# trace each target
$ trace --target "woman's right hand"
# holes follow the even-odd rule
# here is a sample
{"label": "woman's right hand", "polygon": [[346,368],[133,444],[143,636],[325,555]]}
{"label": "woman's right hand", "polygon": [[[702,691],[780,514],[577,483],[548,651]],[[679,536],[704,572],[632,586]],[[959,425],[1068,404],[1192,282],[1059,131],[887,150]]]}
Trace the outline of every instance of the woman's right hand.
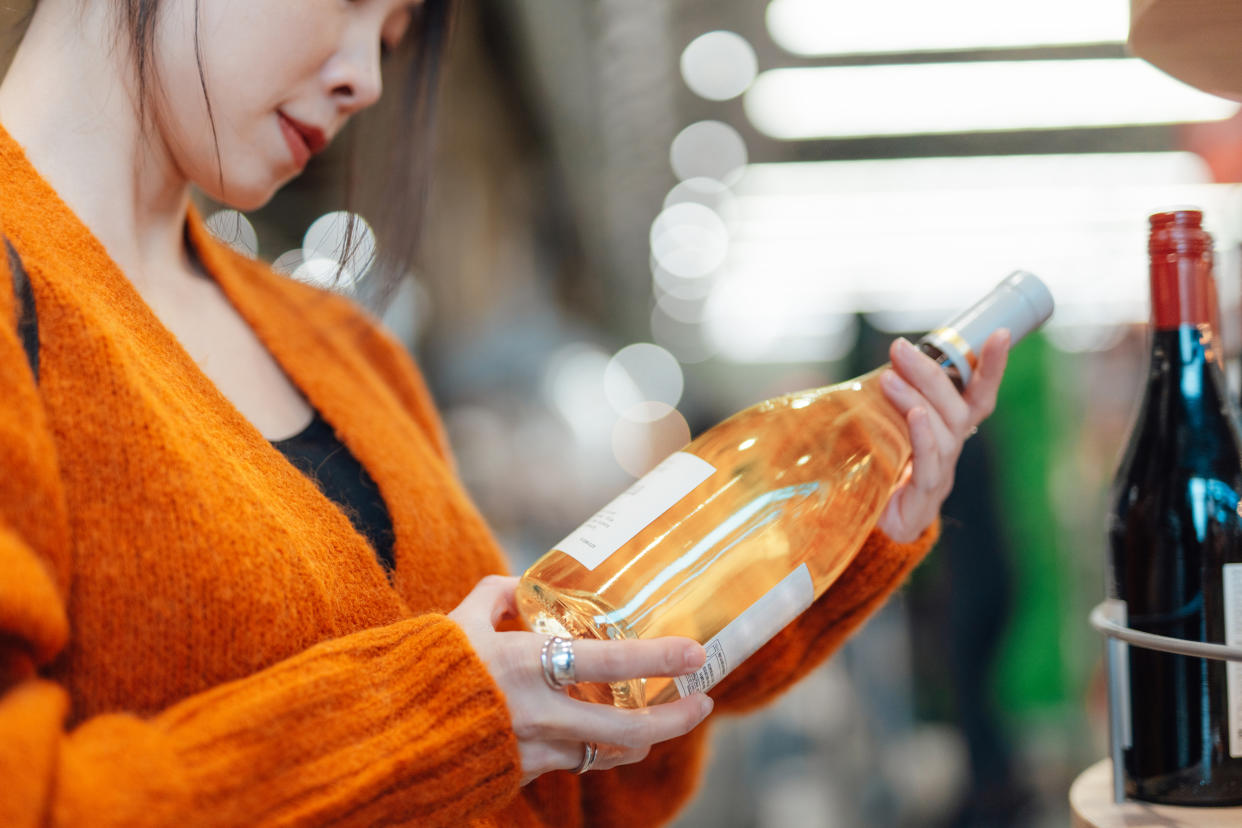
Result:
{"label": "woman's right hand", "polygon": [[[643,760],[653,744],[686,734],[704,720],[713,707],[710,698],[701,693],[670,703],[629,711],[606,705],[581,701],[550,688],[544,678],[540,654],[547,637],[529,632],[497,632],[496,625],[505,617],[516,616],[515,590],[518,578],[488,575],[448,615],[463,628],[476,651],[505,696],[520,752],[523,785],[548,771],[577,768],[583,760],[586,742],[596,743],[600,751],[592,769],[605,769]],[[689,638],[668,638],[622,641],[574,640],[575,679],[580,682],[606,682],[648,677],[684,675],[701,667],[706,659],[702,646]]]}

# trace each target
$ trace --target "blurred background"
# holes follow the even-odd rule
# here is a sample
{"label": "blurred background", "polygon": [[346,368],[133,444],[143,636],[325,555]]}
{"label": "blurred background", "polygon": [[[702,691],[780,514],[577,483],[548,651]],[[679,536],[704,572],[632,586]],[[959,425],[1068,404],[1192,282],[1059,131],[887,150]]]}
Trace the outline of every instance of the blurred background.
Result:
{"label": "blurred background", "polygon": [[[1147,351],[1146,216],[1173,206],[1199,206],[1216,240],[1226,347],[1234,364],[1240,344],[1242,128],[1237,105],[1193,90],[1125,53],[1128,1],[867,0],[465,0],[445,76],[423,256],[381,313],[420,361],[442,409],[464,479],[519,571],[663,457],[727,414],[777,393],[844,380],[881,362],[893,335],[917,335],[971,302],[1015,268],[1032,270],[1050,285],[1059,307],[1048,329],[1015,350],[997,414],[968,442],[938,548],[903,590],[833,660],[763,714],[718,723],[705,784],[678,826],[1065,826],[1070,781],[1106,752],[1100,641],[1085,621],[1102,595],[1107,490],[1139,399]],[[221,234],[305,280],[336,273],[333,247],[341,222],[329,195],[330,155],[255,215],[214,214]],[[371,303],[365,272],[337,286]]]}

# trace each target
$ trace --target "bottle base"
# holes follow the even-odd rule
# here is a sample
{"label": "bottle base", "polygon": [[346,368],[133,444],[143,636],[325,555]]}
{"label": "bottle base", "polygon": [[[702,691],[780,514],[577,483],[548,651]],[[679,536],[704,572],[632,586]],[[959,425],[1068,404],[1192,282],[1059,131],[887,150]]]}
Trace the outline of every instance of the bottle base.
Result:
{"label": "bottle base", "polygon": [[1126,796],[1131,799],[1156,804],[1186,807],[1226,807],[1242,805],[1242,768],[1223,772],[1221,768],[1216,769],[1215,778],[1209,782],[1205,780],[1201,769],[1193,768],[1180,772],[1145,778],[1138,782],[1128,775],[1125,782]]}
{"label": "bottle base", "polygon": [[[607,617],[613,609],[600,603],[594,595],[576,595],[553,589],[537,581],[523,579],[517,588],[516,597],[522,616],[534,632],[544,635],[578,639],[617,640],[636,637],[616,625],[600,624],[595,619]],[[634,679],[627,681],[608,683],[580,683],[571,688],[571,694],[586,701],[612,705],[623,708],[640,708],[646,706],[645,679]]]}

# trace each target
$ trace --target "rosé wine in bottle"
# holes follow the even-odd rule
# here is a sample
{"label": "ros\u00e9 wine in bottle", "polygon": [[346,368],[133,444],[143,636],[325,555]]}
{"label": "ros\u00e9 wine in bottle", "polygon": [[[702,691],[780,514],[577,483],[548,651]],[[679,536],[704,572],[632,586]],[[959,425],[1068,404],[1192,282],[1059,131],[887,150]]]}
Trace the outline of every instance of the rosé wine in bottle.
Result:
{"label": "ros\u00e9 wine in bottle", "polygon": [[[711,687],[808,607],[845,569],[871,532],[910,461],[911,447],[905,419],[881,392],[879,370],[840,384],[788,394],[753,405],[710,429],[650,471],[530,567],[518,583],[517,600],[524,622],[537,633],[618,640],[680,634],[700,641],[709,653],[702,669],[682,677],[639,679],[607,685],[578,685],[583,698],[624,707],[658,704]],[[981,301],[922,340],[918,346],[939,363],[962,391],[976,363],[976,351],[991,332],[1008,327],[1014,343],[1051,316],[1053,300],[1042,281],[1018,271],[1007,278]]]}

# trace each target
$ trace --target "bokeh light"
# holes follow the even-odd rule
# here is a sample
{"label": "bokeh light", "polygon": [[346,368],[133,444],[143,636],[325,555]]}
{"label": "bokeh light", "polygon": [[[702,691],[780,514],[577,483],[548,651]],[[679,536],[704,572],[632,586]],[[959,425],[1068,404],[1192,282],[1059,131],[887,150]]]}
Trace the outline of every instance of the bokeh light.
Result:
{"label": "bokeh light", "polygon": [[333,259],[318,257],[306,259],[291,274],[295,280],[321,288],[338,292],[349,293],[356,280],[350,272]]}
{"label": "bokeh light", "polygon": [[709,275],[724,262],[729,250],[729,233],[724,221],[715,211],[699,203],[683,202],[671,206],[661,212],[653,222],[650,233],[651,252],[658,265],[678,277],[692,279]]}
{"label": "bokeh light", "polygon": [[690,300],[702,300],[710,293],[712,282],[712,277],[705,277],[685,278],[672,273],[664,268],[652,257],[650,264],[653,283],[657,294],[667,294],[678,298]]}
{"label": "bokeh light", "polygon": [[674,408],[661,402],[649,401],[631,407],[617,421],[613,429],[612,438],[613,455],[619,466],[634,477],[639,477],[651,470],[670,454],[682,448],[690,439],[690,430],[685,418]]}
{"label": "bokeh light", "polygon": [[423,285],[410,273],[398,283],[381,318],[385,326],[411,351],[416,349],[421,334],[430,320],[430,295]]}
{"label": "bokeh light", "polygon": [[609,424],[615,415],[605,393],[604,375],[609,363],[609,356],[596,346],[585,343],[572,343],[561,348],[549,359],[543,375],[542,394],[547,404],[570,426],[578,443],[587,447],[609,440]]}
{"label": "bokeh light", "polygon": [[742,173],[748,160],[748,153],[744,139],[736,129],[720,121],[709,120],[694,123],[686,127],[673,140],[670,151],[670,160],[673,171],[679,179],[708,178],[730,184]]}
{"label": "bokeh light", "polygon": [[708,100],[721,101],[733,98],[743,93],[753,81],[757,73],[757,59],[754,50],[746,39],[736,33],[727,31],[714,31],[702,35],[691,42],[682,53],[680,63],[682,76],[688,87],[696,94]]}
{"label": "bokeh light", "polygon": [[694,364],[705,361],[715,355],[716,351],[713,345],[705,339],[701,323],[679,318],[670,313],[663,302],[657,302],[651,313],[650,327],[654,341],[674,355],[681,364]]}
{"label": "bokeh light", "polygon": [[663,206],[668,208],[681,203],[697,203],[709,208],[726,220],[735,206],[735,199],[730,188],[720,181],[702,176],[681,181],[671,189],[665,198]]}
{"label": "bokeh light", "polygon": [[283,253],[279,256],[271,263],[271,267],[277,272],[292,276],[297,270],[306,260],[302,248],[294,248]]}
{"label": "bokeh light", "polygon": [[635,343],[620,350],[609,360],[604,372],[604,388],[607,399],[615,411],[625,414],[648,402],[658,402],[673,408],[679,403],[684,389],[684,376],[677,358],[666,349],[652,343]]}
{"label": "bokeh light", "polygon": [[215,212],[205,220],[206,228],[220,241],[246,256],[253,257],[258,256],[258,238],[254,227],[244,214],[235,210],[227,209]]}
{"label": "bokeh light", "polygon": [[349,275],[351,285],[364,277],[374,260],[376,252],[376,237],[370,225],[361,216],[345,211],[334,211],[322,215],[311,224],[303,237],[303,255],[308,262],[314,259],[326,259],[344,264],[342,276]]}

